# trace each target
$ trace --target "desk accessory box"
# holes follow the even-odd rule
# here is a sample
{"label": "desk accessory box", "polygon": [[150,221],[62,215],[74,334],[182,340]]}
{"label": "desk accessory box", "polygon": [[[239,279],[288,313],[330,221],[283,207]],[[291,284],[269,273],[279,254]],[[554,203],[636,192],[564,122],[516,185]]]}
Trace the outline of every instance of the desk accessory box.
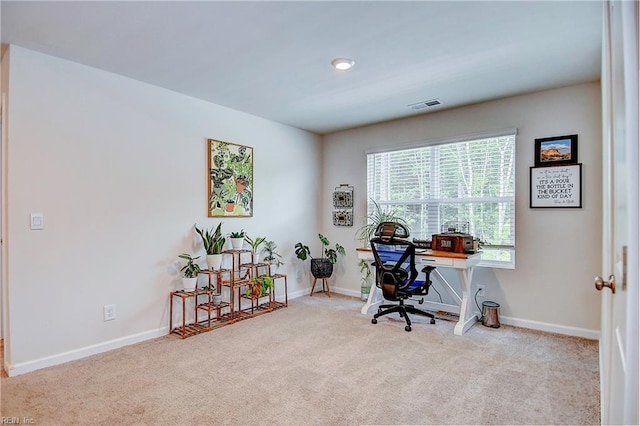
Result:
{"label": "desk accessory box", "polygon": [[449,221],[441,226],[441,233],[432,235],[431,249],[441,251],[457,253],[475,253],[473,238],[468,232],[469,227],[468,222]]}
{"label": "desk accessory box", "polygon": [[459,253],[475,253],[473,243],[473,238],[471,235],[462,233],[445,233],[441,234],[432,234],[431,250]]}

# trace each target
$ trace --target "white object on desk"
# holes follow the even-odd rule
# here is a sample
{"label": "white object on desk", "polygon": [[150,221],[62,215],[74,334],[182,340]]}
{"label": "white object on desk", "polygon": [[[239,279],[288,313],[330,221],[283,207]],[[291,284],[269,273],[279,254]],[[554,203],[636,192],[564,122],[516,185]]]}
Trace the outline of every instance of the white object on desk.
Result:
{"label": "white object on desk", "polygon": [[[473,311],[472,301],[469,295],[474,267],[481,261],[481,253],[474,254],[463,257],[450,257],[446,255],[435,255],[429,250],[416,251],[416,269],[422,269],[419,265],[457,269],[460,281],[462,295],[458,294],[437,269],[431,271],[431,276],[441,282],[457,304],[453,305],[429,301],[424,301],[424,306],[431,310],[459,314],[459,319],[454,329],[454,335],[461,335],[477,322],[477,316]],[[381,304],[383,299],[380,289],[373,284],[366,303],[361,310],[361,314],[367,314],[370,307]],[[358,248],[357,253],[359,259],[373,260],[372,250]]]}

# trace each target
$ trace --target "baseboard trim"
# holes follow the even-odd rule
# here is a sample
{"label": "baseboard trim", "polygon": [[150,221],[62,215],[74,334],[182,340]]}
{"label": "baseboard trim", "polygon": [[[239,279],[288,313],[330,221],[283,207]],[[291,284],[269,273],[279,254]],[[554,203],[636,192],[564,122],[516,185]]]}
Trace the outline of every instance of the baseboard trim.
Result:
{"label": "baseboard trim", "polygon": [[[331,287],[331,293],[333,293],[360,298],[361,295],[360,292],[342,288],[338,287]],[[307,287],[309,288],[298,290],[288,294],[288,299],[293,299],[306,296],[309,296],[311,291],[311,287]]]}
{"label": "baseboard trim", "polygon": [[360,298],[361,296],[361,292],[343,288],[339,287],[337,287],[333,290],[336,294],[337,293],[353,297]]}
{"label": "baseboard trim", "polygon": [[[501,316],[499,321],[503,324],[518,327],[559,334],[584,338],[591,340],[599,340],[600,336],[600,331],[574,327],[541,322],[510,317]],[[344,288],[336,287],[333,292],[360,298],[360,292]]]}
{"label": "baseboard trim", "polygon": [[[163,336],[168,334],[168,326],[156,329],[85,347],[35,360],[8,366],[7,375],[12,377],[44,368],[61,364],[105,352],[122,347]],[[599,340],[600,336],[599,330],[593,330],[547,323],[510,317],[500,316],[501,324],[583,338],[594,340]],[[339,294],[360,298],[360,292],[344,288],[336,287],[332,291]],[[309,295],[310,288],[293,292],[288,295],[288,299],[293,299]]]}
{"label": "baseboard trim", "polygon": [[310,286],[308,289],[296,290],[298,291],[288,293],[288,298],[289,300],[294,299],[305,296],[308,296],[310,291]]}
{"label": "baseboard trim", "polygon": [[531,320],[527,320],[510,317],[501,316],[500,321],[502,324],[541,331],[584,338],[592,340],[599,340],[600,336],[599,330],[591,330],[582,328],[546,323]]}
{"label": "baseboard trim", "polygon": [[12,377],[44,368],[53,366],[105,352],[122,347],[152,339],[163,336],[168,334],[168,327],[161,328],[140,333],[85,347],[35,360],[8,366],[8,375]]}

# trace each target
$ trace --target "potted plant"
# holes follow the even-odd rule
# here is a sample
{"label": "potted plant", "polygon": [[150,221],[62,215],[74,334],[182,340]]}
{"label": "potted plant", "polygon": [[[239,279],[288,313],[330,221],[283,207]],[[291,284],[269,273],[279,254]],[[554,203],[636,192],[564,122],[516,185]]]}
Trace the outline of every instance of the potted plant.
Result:
{"label": "potted plant", "polygon": [[231,232],[230,235],[231,245],[232,243],[232,249],[237,250],[241,250],[243,246],[245,237],[246,235],[245,231],[242,229],[241,231],[237,232]]}
{"label": "potted plant", "polygon": [[247,235],[244,239],[251,247],[255,255],[256,254],[257,255],[258,250],[259,246],[267,239],[264,237],[257,237],[253,239]]}
{"label": "potted plant", "polygon": [[[334,247],[330,247],[330,243],[326,237],[321,234],[317,234],[322,244],[322,257],[318,258],[311,258],[311,269],[312,275],[316,278],[327,278],[331,276],[333,271],[333,265],[337,260],[338,254],[342,255],[346,254],[344,247],[336,243]],[[311,255],[309,247],[299,242],[294,247],[296,256],[303,261],[310,257]]]}
{"label": "potted plant", "polygon": [[366,300],[368,299],[371,288],[372,271],[369,262],[365,259],[360,259],[358,262],[358,266],[361,273],[362,274],[361,279],[361,300]]}
{"label": "potted plant", "polygon": [[373,238],[375,231],[380,223],[387,222],[397,222],[408,227],[408,225],[405,219],[399,216],[396,210],[392,209],[388,210],[383,210],[375,200],[372,201],[375,207],[373,212],[365,217],[365,222],[356,232],[356,239],[363,241],[363,246],[368,247],[371,239]]}
{"label": "potted plant", "polygon": [[222,296],[221,294],[217,292],[217,287],[213,284],[209,285],[207,285],[202,287],[203,290],[206,290],[211,292],[211,302],[215,305],[220,305],[220,304],[222,300]]}
{"label": "potted plant", "polygon": [[262,252],[264,256],[263,260],[271,265],[275,265],[276,270],[284,263],[280,260],[282,257],[277,251],[277,246],[275,242],[271,240],[264,242],[264,246]]}
{"label": "potted plant", "polygon": [[199,229],[196,225],[193,226],[201,238],[207,255],[207,265],[210,270],[219,270],[222,262],[222,253],[226,239],[222,236],[221,229],[222,222],[221,221],[214,230]]}
{"label": "potted plant", "polygon": [[274,286],[273,279],[268,275],[261,275],[253,278],[250,282],[246,291],[245,290],[245,295],[252,298],[256,298],[264,296],[268,294]]}
{"label": "potted plant", "polygon": [[195,290],[197,283],[198,272],[201,270],[200,266],[195,262],[200,256],[194,258],[189,254],[185,253],[181,253],[178,257],[187,261],[187,262],[180,270],[183,275],[182,279],[183,285],[183,289],[186,291],[191,291]]}

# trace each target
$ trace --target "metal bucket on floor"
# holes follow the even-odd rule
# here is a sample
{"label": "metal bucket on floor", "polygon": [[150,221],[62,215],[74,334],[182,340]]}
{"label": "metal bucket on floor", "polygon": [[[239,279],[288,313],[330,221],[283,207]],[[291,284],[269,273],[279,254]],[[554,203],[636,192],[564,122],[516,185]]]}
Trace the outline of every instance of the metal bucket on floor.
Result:
{"label": "metal bucket on floor", "polygon": [[487,327],[495,328],[499,328],[501,325],[499,319],[499,310],[500,306],[498,303],[491,301],[486,301],[482,303],[482,324]]}

